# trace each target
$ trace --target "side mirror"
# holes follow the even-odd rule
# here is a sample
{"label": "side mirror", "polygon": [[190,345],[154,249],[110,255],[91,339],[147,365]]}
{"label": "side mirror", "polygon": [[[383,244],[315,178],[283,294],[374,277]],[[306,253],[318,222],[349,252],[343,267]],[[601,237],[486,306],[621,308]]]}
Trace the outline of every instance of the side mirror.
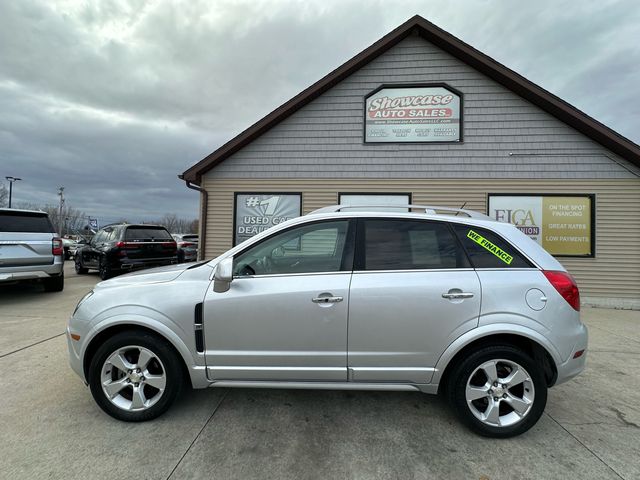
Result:
{"label": "side mirror", "polygon": [[217,264],[216,269],[214,273],[214,291],[218,293],[223,293],[229,290],[231,281],[233,280],[233,257],[227,257],[221,261]]}

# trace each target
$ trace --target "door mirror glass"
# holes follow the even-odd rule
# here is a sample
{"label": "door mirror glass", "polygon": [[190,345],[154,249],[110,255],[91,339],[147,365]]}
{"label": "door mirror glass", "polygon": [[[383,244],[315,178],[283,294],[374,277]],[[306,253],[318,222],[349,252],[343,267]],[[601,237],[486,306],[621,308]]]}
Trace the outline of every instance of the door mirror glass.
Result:
{"label": "door mirror glass", "polygon": [[227,257],[218,263],[214,275],[214,291],[218,293],[222,293],[228,291],[230,287],[230,284],[233,278],[233,257]]}
{"label": "door mirror glass", "polygon": [[285,255],[285,249],[283,246],[279,246],[275,248],[274,248],[271,254],[272,259],[273,258],[277,258],[284,257]]}

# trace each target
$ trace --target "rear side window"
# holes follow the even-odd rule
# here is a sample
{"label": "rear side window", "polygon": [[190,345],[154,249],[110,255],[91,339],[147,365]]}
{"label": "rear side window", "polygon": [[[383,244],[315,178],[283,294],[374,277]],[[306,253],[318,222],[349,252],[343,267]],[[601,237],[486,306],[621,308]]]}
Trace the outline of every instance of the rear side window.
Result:
{"label": "rear side window", "polygon": [[47,215],[41,214],[33,214],[21,212],[5,212],[0,213],[0,232],[44,233],[53,233],[54,231],[53,227]]}
{"label": "rear side window", "polygon": [[455,238],[445,223],[436,222],[384,219],[364,219],[359,233],[364,237],[360,244],[364,246],[363,260],[363,270],[397,270],[420,269],[443,269],[460,268],[466,266],[466,261]]}
{"label": "rear side window", "polygon": [[174,240],[167,230],[163,228],[153,227],[130,227],[126,229],[125,237],[125,241],[139,241],[143,242],[148,241],[156,241],[160,240],[163,241],[167,240],[172,241]]}
{"label": "rear side window", "polygon": [[468,255],[474,268],[532,268],[533,266],[528,260],[518,253],[514,247],[500,236],[488,230],[468,225],[454,225],[454,228]]}

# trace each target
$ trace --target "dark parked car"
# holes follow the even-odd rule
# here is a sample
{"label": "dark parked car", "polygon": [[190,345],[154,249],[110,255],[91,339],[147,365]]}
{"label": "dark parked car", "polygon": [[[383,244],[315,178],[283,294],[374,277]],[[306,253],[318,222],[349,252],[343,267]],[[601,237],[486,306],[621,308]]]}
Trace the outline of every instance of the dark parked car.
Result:
{"label": "dark parked car", "polygon": [[197,234],[172,234],[173,238],[176,240],[178,249],[178,259],[179,263],[197,261],[198,245],[199,238]]}
{"label": "dark parked car", "polygon": [[170,233],[164,227],[155,225],[115,224],[104,227],[96,233],[89,244],[78,249],[75,258],[75,269],[78,274],[87,273],[89,269],[97,269],[101,279],[105,280],[119,272],[177,263],[177,245]]}

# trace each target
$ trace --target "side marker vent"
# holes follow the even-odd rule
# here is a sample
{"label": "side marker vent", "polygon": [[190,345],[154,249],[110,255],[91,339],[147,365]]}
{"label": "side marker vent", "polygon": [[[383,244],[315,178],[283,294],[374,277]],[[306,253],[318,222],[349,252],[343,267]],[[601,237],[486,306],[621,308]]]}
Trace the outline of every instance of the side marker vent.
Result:
{"label": "side marker vent", "polygon": [[202,353],[204,350],[203,325],[203,303],[199,303],[195,305],[194,316],[195,345],[198,352]]}

